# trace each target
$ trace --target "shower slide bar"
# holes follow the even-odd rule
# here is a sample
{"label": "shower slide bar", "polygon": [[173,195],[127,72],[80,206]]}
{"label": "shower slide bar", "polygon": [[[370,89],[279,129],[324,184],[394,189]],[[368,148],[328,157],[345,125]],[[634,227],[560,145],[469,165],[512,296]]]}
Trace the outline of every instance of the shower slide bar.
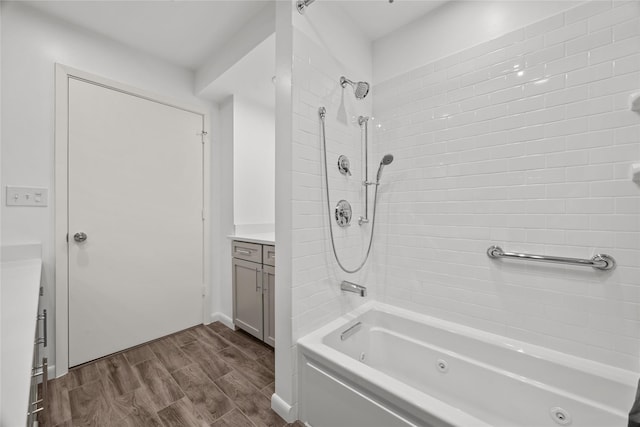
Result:
{"label": "shower slide bar", "polygon": [[537,255],[522,253],[504,252],[502,248],[494,245],[489,247],[487,250],[487,255],[491,258],[504,258],[524,260],[529,261],[544,262],[589,267],[601,270],[611,270],[615,268],[616,264],[614,257],[604,254],[596,254],[590,259],[585,259],[561,257],[542,255]]}

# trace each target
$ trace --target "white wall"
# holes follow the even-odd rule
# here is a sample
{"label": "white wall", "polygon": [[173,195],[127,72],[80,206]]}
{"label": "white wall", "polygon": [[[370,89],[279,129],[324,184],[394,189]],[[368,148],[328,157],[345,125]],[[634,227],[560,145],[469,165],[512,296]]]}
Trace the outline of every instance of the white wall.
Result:
{"label": "white wall", "polygon": [[214,255],[212,268],[217,268],[217,275],[219,286],[214,286],[212,296],[213,320],[221,320],[229,326],[233,324],[232,317],[233,304],[232,295],[232,260],[231,241],[226,237],[234,234],[233,185],[229,185],[233,181],[234,167],[233,162],[234,140],[234,97],[229,97],[219,105],[219,126],[215,133],[220,135],[218,153],[219,161],[217,168],[213,170],[214,180],[219,186],[219,197],[212,198],[211,210],[220,216],[218,226],[220,231],[218,244],[215,243],[215,236],[213,246],[217,250]]}
{"label": "white wall", "polygon": [[[640,186],[630,180],[629,165],[640,160],[640,116],[627,109],[627,98],[640,84],[640,2],[590,2],[488,41],[432,62],[434,56],[426,53],[411,63],[420,67],[374,86],[374,113],[383,126],[376,136],[377,149],[395,154],[381,187],[381,238],[375,248],[380,300],[414,310],[639,373],[640,367]],[[615,257],[619,266],[612,272],[564,266],[489,259],[484,251],[495,243],[510,251],[588,258],[601,251]],[[433,37],[444,41],[451,33],[444,29]],[[381,45],[399,40],[395,34]],[[379,75],[394,74],[388,67]]]}
{"label": "white wall", "polygon": [[292,19],[294,8],[293,1],[276,2],[276,89],[275,93],[276,123],[275,131],[276,139],[275,148],[276,152],[275,165],[275,209],[277,221],[275,225],[277,256],[275,283],[275,304],[278,308],[275,313],[276,342],[275,361],[275,393],[272,397],[272,408],[289,423],[297,418],[297,411],[294,406],[296,391],[294,377],[296,354],[292,339],[291,303],[292,251],[292,176],[291,172],[293,123],[292,86],[293,32]]}
{"label": "white wall", "polygon": [[[276,269],[276,305],[290,302],[291,312],[281,315],[277,312],[276,394],[297,411],[296,341],[298,337],[362,303],[363,299],[349,296],[341,297],[339,281],[350,276],[340,272],[333,259],[329,242],[327,213],[322,187],[318,108],[322,105],[327,108],[328,128],[329,171],[332,186],[331,203],[335,204],[341,197],[351,193],[356,215],[361,213],[359,207],[360,169],[360,129],[357,124],[358,115],[371,115],[371,100],[356,101],[350,88],[342,89],[338,81],[343,75],[355,80],[370,80],[372,75],[371,44],[333,2],[316,2],[304,16],[297,14],[292,1],[288,6],[280,3],[277,19],[278,93],[276,105],[278,119],[276,187],[277,219],[276,230],[279,260]],[[352,251],[342,249],[342,256],[347,264],[353,265],[359,260],[367,230],[358,228],[356,216],[353,227],[335,232],[339,236],[346,237]],[[354,174],[347,182],[334,166],[339,152],[349,155],[354,166]],[[285,86],[290,82],[285,67],[288,60],[293,92],[288,93]],[[365,281],[366,270],[349,280]],[[289,332],[285,338],[279,331]],[[289,118],[280,116],[288,113]]]}
{"label": "white wall", "polygon": [[[2,9],[0,6],[0,100],[2,96]],[[1,150],[2,142],[2,107],[0,102],[0,176],[1,178],[2,170],[1,162],[2,156]],[[2,305],[2,298],[1,293],[2,287],[1,278],[0,281],[0,308]],[[2,399],[1,390],[0,393],[0,414],[2,411],[2,404],[1,406]],[[2,353],[2,340],[0,340],[0,356]],[[0,226],[0,242],[2,242],[2,231]],[[0,384],[2,383],[2,379],[1,368],[0,371]],[[0,224],[2,220],[2,213],[0,210]],[[2,330],[1,319],[0,315],[0,330]],[[0,357],[0,366],[2,366],[2,361]],[[0,274],[2,268],[0,265]],[[0,184],[0,190],[2,187]]]}
{"label": "white wall", "polygon": [[[372,99],[356,100],[351,87],[341,88],[339,80],[343,75],[353,80],[370,81],[372,74],[372,47],[370,42],[338,7],[330,2],[318,2],[304,15],[294,14],[293,114],[294,124],[292,169],[293,173],[293,302],[294,340],[345,310],[339,287],[340,279],[364,280],[364,272],[350,276],[340,270],[334,260],[329,241],[328,227],[329,221],[323,184],[322,157],[318,108],[323,105],[327,111],[327,139],[328,161],[332,207],[342,198],[349,197],[354,209],[354,220],[351,227],[342,230],[333,223],[338,242],[351,239],[354,246],[338,252],[350,267],[356,265],[365,249],[360,244],[368,234],[368,227],[360,228],[357,224],[357,216],[362,213],[359,205],[361,189],[361,131],[357,121],[359,115],[370,116]],[[338,154],[347,154],[351,159],[353,175],[346,178],[338,172],[336,165]],[[360,299],[353,299],[352,304],[360,303]]]}
{"label": "white wall", "polygon": [[378,83],[459,51],[495,38],[516,29],[574,6],[580,2],[572,1],[530,1],[451,1],[397,31],[374,42],[374,79]]}
{"label": "white wall", "polygon": [[236,225],[257,224],[275,224],[275,115],[273,109],[262,106],[250,100],[237,96],[233,96],[233,127],[234,131],[233,140],[233,176],[234,198],[234,221]]}
{"label": "white wall", "polygon": [[[49,313],[55,318],[53,277],[54,257],[53,234],[53,180],[54,64],[57,62],[184,102],[201,106],[215,112],[211,105],[200,101],[193,94],[193,73],[171,65],[94,34],[45,16],[18,2],[2,2],[2,9],[2,125],[2,184],[40,186],[50,188],[50,203],[48,208],[6,208],[3,201],[1,210],[3,244],[11,244],[38,241],[43,243],[44,277]],[[55,352],[55,343],[50,349],[49,354],[52,365]],[[54,326],[52,321],[49,336],[54,337]],[[219,154],[213,149],[213,159]],[[212,193],[213,201],[219,196]]]}

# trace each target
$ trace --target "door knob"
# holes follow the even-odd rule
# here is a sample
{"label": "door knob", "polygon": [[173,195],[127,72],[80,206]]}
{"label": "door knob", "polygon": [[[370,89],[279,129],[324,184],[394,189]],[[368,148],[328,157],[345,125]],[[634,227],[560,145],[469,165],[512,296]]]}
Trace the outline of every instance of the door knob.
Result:
{"label": "door knob", "polygon": [[87,240],[87,235],[83,232],[79,232],[74,234],[74,240],[77,242],[83,242]]}

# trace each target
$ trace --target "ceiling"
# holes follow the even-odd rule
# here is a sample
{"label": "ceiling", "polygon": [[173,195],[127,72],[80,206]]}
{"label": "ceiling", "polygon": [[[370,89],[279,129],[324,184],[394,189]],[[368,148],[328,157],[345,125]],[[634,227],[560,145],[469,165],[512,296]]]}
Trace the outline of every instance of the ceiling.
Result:
{"label": "ceiling", "polygon": [[162,1],[164,0],[146,1],[127,0],[121,1],[96,0],[98,1],[34,1],[28,3],[42,11],[71,23],[90,30],[188,69],[195,70],[205,62],[248,22],[270,4],[272,0]]}
{"label": "ceiling", "polygon": [[[45,0],[28,3],[46,13],[95,32],[183,67],[193,70],[198,68],[251,20],[276,0],[204,0],[200,1],[142,0],[97,0],[85,1]],[[392,4],[387,0],[318,0],[336,2],[372,41],[388,34],[443,4],[446,0],[395,0]]]}
{"label": "ceiling", "polygon": [[[195,1],[173,0],[105,0],[70,1],[61,0],[36,0],[28,3],[41,11],[172,63],[195,71],[222,50],[232,37],[242,31],[251,20],[273,5],[274,0],[205,0]],[[218,101],[231,94],[239,95],[270,107],[274,105],[274,86],[271,79],[275,72],[275,37],[271,36],[241,59],[202,91],[200,96]],[[388,0],[317,0],[325,2],[334,2],[344,11],[369,39],[373,41],[388,34],[440,6],[446,0],[396,0],[390,4]]]}
{"label": "ceiling", "polygon": [[275,74],[275,33],[266,39],[203,90],[199,95],[205,98],[219,101],[233,94],[249,99],[257,103],[270,108],[275,108],[275,86],[272,79]]}
{"label": "ceiling", "polygon": [[[338,3],[368,38],[373,41],[386,35],[396,30],[433,10],[446,2],[448,0],[396,0],[391,3],[387,0],[354,0],[344,1]],[[332,1],[330,0],[319,0],[322,1]]]}

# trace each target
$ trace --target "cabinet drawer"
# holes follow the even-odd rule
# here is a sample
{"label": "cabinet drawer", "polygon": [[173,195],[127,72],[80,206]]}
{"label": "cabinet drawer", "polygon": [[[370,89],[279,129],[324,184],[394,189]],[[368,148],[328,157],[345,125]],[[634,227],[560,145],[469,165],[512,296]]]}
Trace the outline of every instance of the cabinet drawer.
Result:
{"label": "cabinet drawer", "polygon": [[238,241],[233,241],[232,248],[232,257],[259,263],[262,263],[262,245],[253,243]]}
{"label": "cabinet drawer", "polygon": [[275,246],[265,245],[263,247],[263,254],[262,263],[266,265],[275,266]]}

